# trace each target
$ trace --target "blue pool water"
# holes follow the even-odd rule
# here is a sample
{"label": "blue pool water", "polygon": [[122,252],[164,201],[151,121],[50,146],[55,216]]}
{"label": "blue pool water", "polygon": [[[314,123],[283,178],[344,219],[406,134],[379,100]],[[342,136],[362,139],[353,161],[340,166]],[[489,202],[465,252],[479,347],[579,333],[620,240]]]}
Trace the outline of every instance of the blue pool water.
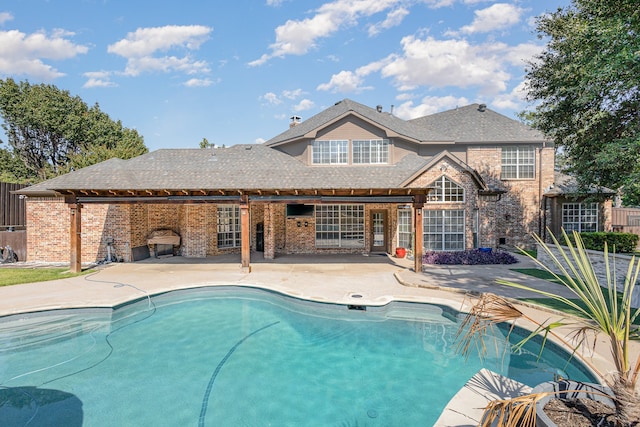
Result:
{"label": "blue pool water", "polygon": [[567,355],[556,348],[547,349],[539,363],[535,344],[517,354],[503,356],[504,336],[497,330],[492,354],[483,361],[457,355],[454,337],[458,327],[457,313],[449,308],[422,304],[393,303],[384,307],[355,310],[344,306],[304,302],[263,291],[244,288],[209,288],[171,293],[139,301],[116,310],[75,310],[0,318],[0,426],[344,426],[432,426],[449,400],[482,366],[533,386],[560,373],[575,379],[593,381],[582,367],[574,363],[565,367]]}

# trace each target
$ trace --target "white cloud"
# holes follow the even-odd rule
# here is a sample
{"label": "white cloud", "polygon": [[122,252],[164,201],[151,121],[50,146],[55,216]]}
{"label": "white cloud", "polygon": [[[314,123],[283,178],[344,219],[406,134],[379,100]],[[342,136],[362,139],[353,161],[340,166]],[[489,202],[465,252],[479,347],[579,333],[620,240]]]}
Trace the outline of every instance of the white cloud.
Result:
{"label": "white cloud", "polygon": [[512,4],[502,3],[496,3],[485,9],[475,11],[475,19],[470,25],[464,26],[460,29],[461,32],[467,34],[492,32],[490,31],[505,29],[518,23],[524,10]]}
{"label": "white cloud", "polygon": [[68,59],[88,52],[88,46],[75,44],[67,38],[75,34],[55,29],[50,35],[44,32],[39,32],[28,35],[16,30],[0,31],[0,74],[25,75],[48,81],[64,75],[53,67],[44,63],[42,59],[59,60]]}
{"label": "white cloud", "polygon": [[397,26],[401,24],[405,16],[409,15],[409,11],[404,7],[400,7],[395,9],[388,13],[386,19],[382,22],[370,25],[368,29],[368,33],[370,37],[376,35],[382,31],[382,30],[391,28]]}
{"label": "white cloud", "polygon": [[372,73],[380,70],[386,63],[385,59],[381,61],[377,61],[358,68],[355,72],[342,70],[338,73],[333,75],[328,83],[324,83],[317,86],[316,90],[344,93],[356,93],[371,89],[371,86],[364,86],[364,77]]}
{"label": "white cloud", "polygon": [[13,15],[11,13],[7,12],[1,12],[0,15],[0,25],[4,24],[6,22],[14,19]]}
{"label": "white cloud", "polygon": [[430,8],[435,9],[441,8],[444,7],[452,6],[457,0],[422,0],[422,4],[423,3],[427,4]]}
{"label": "white cloud", "polygon": [[316,47],[316,40],[330,36],[341,28],[355,26],[360,18],[374,15],[393,7],[402,0],[337,0],[324,4],[316,10],[313,17],[300,20],[289,20],[275,29],[276,41],[269,46],[271,53],[262,55],[259,59],[250,62],[249,66],[258,66],[275,57],[283,57],[289,55],[304,55],[310,50]]}
{"label": "white cloud", "polygon": [[183,86],[192,87],[206,87],[210,86],[215,82],[212,80],[207,78],[203,79],[192,78],[185,82]]}
{"label": "white cloud", "polygon": [[467,105],[470,103],[468,99],[464,97],[444,96],[446,97],[426,97],[422,99],[420,104],[414,106],[412,101],[408,101],[400,105],[394,109],[394,115],[403,119],[408,120],[436,113],[437,112],[461,106]]}
{"label": "white cloud", "polygon": [[196,25],[186,26],[180,26],[170,25],[162,27],[140,28],[133,32],[128,33],[126,38],[108,46],[108,52],[117,54],[126,58],[147,56],[159,51],[165,51],[175,47],[183,47],[190,50],[197,49],[207,39],[209,34],[213,30],[209,27]]}
{"label": "white cloud", "polygon": [[290,91],[285,89],[282,93],[282,97],[283,96],[288,99],[293,100],[301,96],[305,93],[301,88]]}
{"label": "white cloud", "polygon": [[505,60],[511,64],[520,67],[524,65],[526,61],[530,61],[544,50],[544,46],[531,43],[523,43],[506,49]]}
{"label": "white cloud", "polygon": [[293,107],[295,112],[303,111],[311,109],[315,106],[314,102],[308,99],[302,99],[298,104]]}
{"label": "white cloud", "polygon": [[267,139],[261,138],[257,138],[253,141],[257,144],[261,144],[267,141],[265,140]]}
{"label": "white cloud", "polygon": [[498,95],[492,99],[491,105],[499,109],[523,110],[526,105],[526,89],[527,83],[523,81],[518,85],[510,92]]}
{"label": "white cloud", "polygon": [[343,93],[356,92],[360,91],[363,79],[355,73],[350,71],[340,71],[339,73],[333,75],[328,83],[320,84],[317,88],[317,90],[324,91],[330,91]]}
{"label": "white cloud", "polygon": [[207,39],[213,28],[198,25],[184,26],[171,25],[162,27],[140,28],[134,32],[128,33],[126,38],[108,46],[107,51],[128,59],[125,74],[135,76],[143,72],[163,71],[162,72],[176,71],[188,74],[205,73],[210,71],[207,61],[195,61],[188,54],[181,57],[167,55],[155,57],[156,52],[167,52],[174,49],[190,51],[197,50]]}
{"label": "white cloud", "polygon": [[408,36],[402,39],[403,54],[391,56],[387,59],[388,63],[382,68],[382,76],[392,78],[400,90],[405,91],[421,86],[434,87],[445,87],[449,86],[465,88],[475,86],[488,93],[495,93],[506,90],[506,83],[511,77],[504,67],[504,56],[508,51],[508,47],[504,46],[504,52],[489,44],[473,45],[465,40],[437,40],[431,37],[424,39],[418,39],[413,36]]}
{"label": "white cloud", "polygon": [[266,101],[268,104],[277,105],[281,104],[282,102],[275,93],[271,92],[268,92],[260,97],[260,99]]}
{"label": "white cloud", "polygon": [[105,71],[100,71],[96,72],[89,72],[83,73],[84,78],[85,77],[89,79],[84,83],[83,88],[106,87],[115,87],[118,85],[111,81],[111,72]]}

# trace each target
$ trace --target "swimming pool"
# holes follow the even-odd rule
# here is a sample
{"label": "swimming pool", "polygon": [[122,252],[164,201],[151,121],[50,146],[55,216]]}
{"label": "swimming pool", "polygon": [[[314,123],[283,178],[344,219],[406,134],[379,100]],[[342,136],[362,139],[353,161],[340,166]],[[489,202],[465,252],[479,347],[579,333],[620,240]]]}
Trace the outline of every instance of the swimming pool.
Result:
{"label": "swimming pool", "polygon": [[558,371],[574,379],[594,381],[583,367],[574,363],[565,367],[566,355],[557,348],[547,348],[541,361],[536,363],[537,349],[530,346],[520,353],[503,356],[504,338],[497,330],[495,352],[482,362],[473,356],[467,360],[456,353],[454,339],[458,326],[458,314],[448,307],[394,302],[382,307],[345,306],[307,302],[256,289],[231,287],[217,287],[177,291],[141,300],[117,309],[71,310],[8,317],[0,321],[0,417],[4,425],[130,426],[353,426],[357,425],[384,426],[432,425],[452,397],[482,366],[531,385],[551,379]]}

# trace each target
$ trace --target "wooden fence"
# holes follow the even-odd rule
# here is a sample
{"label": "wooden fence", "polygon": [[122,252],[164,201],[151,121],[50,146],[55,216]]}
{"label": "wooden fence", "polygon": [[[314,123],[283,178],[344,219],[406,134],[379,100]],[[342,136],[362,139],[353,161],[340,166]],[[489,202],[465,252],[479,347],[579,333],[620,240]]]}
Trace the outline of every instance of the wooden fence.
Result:
{"label": "wooden fence", "polygon": [[[640,208],[612,208],[612,225],[613,231],[629,233],[640,235]],[[640,240],[637,248],[640,250]]]}
{"label": "wooden fence", "polygon": [[26,205],[24,199],[10,192],[25,188],[25,185],[0,182],[0,247],[10,246],[21,262],[26,260]]}
{"label": "wooden fence", "polygon": [[0,229],[5,230],[11,228],[15,230],[24,229],[26,222],[26,217],[25,200],[10,192],[15,191],[25,187],[26,185],[1,182],[0,185],[0,201],[1,205],[0,210]]}

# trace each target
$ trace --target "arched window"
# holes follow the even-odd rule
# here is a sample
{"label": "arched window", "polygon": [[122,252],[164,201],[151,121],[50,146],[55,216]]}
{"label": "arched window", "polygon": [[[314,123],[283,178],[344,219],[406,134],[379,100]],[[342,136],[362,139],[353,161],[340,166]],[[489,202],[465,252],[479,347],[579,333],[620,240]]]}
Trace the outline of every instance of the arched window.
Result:
{"label": "arched window", "polygon": [[428,197],[431,202],[464,202],[464,188],[460,186],[443,175],[432,183],[431,182],[430,187],[434,187],[434,189],[430,191]]}

